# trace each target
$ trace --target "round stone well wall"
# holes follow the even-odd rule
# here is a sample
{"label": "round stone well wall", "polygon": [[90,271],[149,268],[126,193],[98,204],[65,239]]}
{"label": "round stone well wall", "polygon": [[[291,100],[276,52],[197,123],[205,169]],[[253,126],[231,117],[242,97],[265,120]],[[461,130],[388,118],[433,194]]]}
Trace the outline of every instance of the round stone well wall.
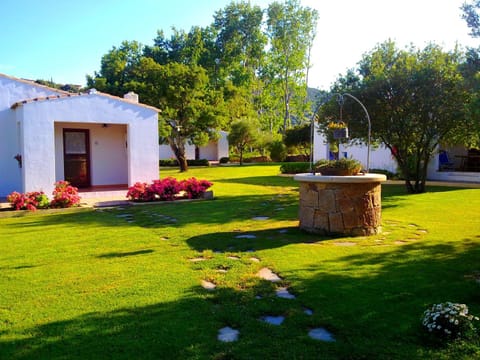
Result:
{"label": "round stone well wall", "polygon": [[367,174],[352,176],[326,176],[310,174],[298,174],[293,178],[300,182],[300,195],[299,214],[300,228],[308,232],[328,235],[333,234],[340,234],[352,236],[360,236],[378,234],[381,230],[381,182],[387,181],[385,175],[377,174]]}

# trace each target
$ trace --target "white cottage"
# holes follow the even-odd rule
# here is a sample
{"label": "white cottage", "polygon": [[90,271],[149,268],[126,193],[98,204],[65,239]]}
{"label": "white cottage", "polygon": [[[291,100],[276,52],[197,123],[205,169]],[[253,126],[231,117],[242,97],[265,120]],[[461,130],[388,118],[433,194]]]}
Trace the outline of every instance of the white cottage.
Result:
{"label": "white cottage", "polygon": [[[469,182],[480,183],[480,150],[468,150],[462,146],[454,147],[440,147],[437,153],[428,164],[427,179],[434,181]],[[396,161],[387,147],[383,145],[376,147],[372,147],[370,151],[370,169],[378,169],[387,170],[393,173],[398,173],[398,167]],[[351,157],[361,161],[366,169],[367,157],[367,145],[347,145],[341,144],[339,148],[340,157]],[[324,136],[318,132],[317,125],[314,134],[314,149],[313,158],[315,162],[321,159],[329,159],[330,155],[329,146]]]}
{"label": "white cottage", "polygon": [[158,160],[158,109],[138,103],[138,97],[130,92],[124,99],[91,90],[88,94],[73,94],[27,81],[0,74],[0,198],[14,191],[22,192],[43,191],[50,196],[56,181],[66,180],[81,188],[117,186],[129,186],[138,181],[150,181],[159,177]]}
{"label": "white cottage", "polygon": [[[229,157],[229,150],[228,133],[224,131],[219,131],[219,136],[218,140],[211,140],[207,145],[198,147],[191,145],[187,144],[185,148],[186,158],[190,160],[199,159],[205,159],[211,161],[219,161],[223,157]],[[159,146],[159,156],[161,160],[170,159],[175,159],[175,156],[170,146],[163,144]]]}

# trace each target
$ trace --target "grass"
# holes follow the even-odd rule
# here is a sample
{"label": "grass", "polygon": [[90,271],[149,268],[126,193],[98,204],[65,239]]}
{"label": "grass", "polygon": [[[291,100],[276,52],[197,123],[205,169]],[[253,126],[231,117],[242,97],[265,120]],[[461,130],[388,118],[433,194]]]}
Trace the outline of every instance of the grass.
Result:
{"label": "grass", "polygon": [[[279,166],[261,166],[198,168],[182,174],[173,169],[161,170],[162,176],[205,178],[213,182],[216,199],[212,201],[147,205],[102,210],[82,209],[0,213],[0,359],[144,359],[451,359],[480,358],[480,341],[445,344],[427,341],[420,328],[420,317],[429,304],[447,301],[466,303],[473,314],[480,315],[480,288],[474,279],[480,270],[480,189],[433,187],[426,194],[406,195],[400,185],[383,185],[383,233],[377,236],[357,238],[326,238],[301,232],[297,228],[298,194],[297,183],[290,178],[277,176]],[[293,300],[276,298],[273,284],[255,277],[256,272],[266,265],[282,277],[282,283],[297,297]],[[217,331],[225,325],[240,330],[240,341],[230,343],[216,341]],[[337,342],[325,343],[308,338],[308,330],[321,326],[332,332]],[[265,315],[282,315],[287,318],[280,327],[258,321]],[[202,279],[214,281],[218,288],[210,293],[199,285]],[[238,234],[255,234],[256,239],[238,239]],[[251,220],[258,215],[270,217],[265,221]],[[303,313],[304,307],[314,310],[312,317]],[[206,259],[198,262],[189,261],[196,258]]]}

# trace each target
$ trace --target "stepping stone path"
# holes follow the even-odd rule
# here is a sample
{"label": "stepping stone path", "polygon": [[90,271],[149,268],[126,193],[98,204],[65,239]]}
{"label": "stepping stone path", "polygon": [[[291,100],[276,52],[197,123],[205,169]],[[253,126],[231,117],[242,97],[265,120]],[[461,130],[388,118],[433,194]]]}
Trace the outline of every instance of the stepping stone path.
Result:
{"label": "stepping stone path", "polygon": [[262,268],[256,275],[256,276],[268,281],[270,281],[274,283],[279,282],[282,280],[277,274],[273,273],[270,269],[266,268]]}
{"label": "stepping stone path", "polygon": [[[218,340],[222,342],[233,342],[238,340],[240,331],[227,326],[219,330],[217,337]],[[333,335],[327,330],[321,327],[310,330],[308,334],[310,338],[321,341],[328,342],[334,342],[336,341]],[[257,272],[256,276],[265,280],[275,283],[281,282],[282,278],[273,272],[270,268],[264,267]],[[285,320],[285,316],[276,316],[266,315],[259,318],[262,321],[279,327]],[[287,287],[278,287],[276,290],[276,296],[280,298],[289,299],[296,299],[296,296],[290,293]],[[217,285],[212,282],[205,280],[201,280],[201,286],[208,291],[212,291],[216,289]],[[313,310],[308,308],[304,308],[303,311],[306,316],[313,316]],[[193,262],[208,260],[202,257],[188,259]],[[217,268],[216,271],[222,273],[226,273],[228,269],[221,268]],[[234,260],[239,260],[240,258],[236,256],[228,256],[227,258]],[[260,262],[260,259],[251,256],[250,260],[256,262]],[[262,296],[258,295],[254,299],[262,300]]]}
{"label": "stepping stone path", "polygon": [[330,332],[323,328],[314,328],[316,329],[312,329],[309,333],[309,336],[313,339],[328,342],[335,342],[335,340],[333,336]]}
{"label": "stepping stone path", "polygon": [[226,342],[233,342],[238,340],[239,332],[238,330],[233,329],[229,327],[225,327],[221,329],[220,329],[217,337],[219,341]]}
{"label": "stepping stone path", "polygon": [[256,237],[256,235],[250,234],[246,234],[242,235],[238,235],[234,238],[241,239],[255,239]]}
{"label": "stepping stone path", "polygon": [[273,325],[281,325],[285,319],[285,317],[283,316],[264,316],[260,318],[263,321]]}

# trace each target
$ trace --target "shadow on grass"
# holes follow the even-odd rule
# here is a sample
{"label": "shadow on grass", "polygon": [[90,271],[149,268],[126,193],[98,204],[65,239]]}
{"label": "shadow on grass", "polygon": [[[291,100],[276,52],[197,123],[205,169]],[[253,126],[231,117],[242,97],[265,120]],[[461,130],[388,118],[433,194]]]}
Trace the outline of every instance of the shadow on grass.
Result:
{"label": "shadow on grass", "polygon": [[257,216],[266,216],[271,221],[297,220],[298,200],[294,200],[291,195],[275,194],[268,195],[255,195],[223,197],[210,201],[203,201],[184,203],[155,203],[138,206],[127,206],[98,211],[90,209],[68,209],[64,212],[52,212],[40,210],[33,214],[23,213],[21,221],[10,224],[4,224],[5,227],[22,227],[27,232],[37,227],[54,226],[64,223],[73,223],[80,227],[90,224],[100,224],[105,226],[126,227],[132,227],[137,226],[149,228],[162,227],[166,225],[173,227],[182,227],[193,223],[215,225],[222,225],[238,221],[248,221]]}
{"label": "shadow on grass", "polygon": [[332,238],[323,236],[305,233],[297,227],[289,227],[247,232],[240,231],[232,232],[219,232],[204,234],[198,236],[192,237],[187,240],[187,244],[194,250],[199,251],[211,250],[215,252],[227,252],[232,251],[251,252],[260,250],[277,248],[293,244],[308,243],[313,243],[325,240],[331,240]]}
{"label": "shadow on grass", "polygon": [[270,176],[254,176],[250,177],[246,177],[229,179],[221,179],[215,180],[215,182],[222,183],[237,183],[251,185],[270,186],[293,187],[298,187],[298,182],[292,179],[294,177]]}
{"label": "shadow on grass", "polygon": [[[480,339],[465,343],[439,344],[431,339],[421,326],[421,316],[430,304],[448,301],[466,303],[474,315],[480,314],[480,289],[471,274],[479,271],[480,244],[465,238],[464,243],[425,245],[420,242],[397,246],[387,246],[385,251],[375,252],[368,248],[361,252],[349,247],[352,253],[315,264],[306,268],[283,273],[286,277],[296,279],[293,283],[299,294],[298,298],[324,321],[344,345],[342,351],[354,358],[396,359],[407,358],[413,359],[434,358],[480,358]],[[303,278],[296,278],[299,272],[304,273]]]}
{"label": "shadow on grass", "polygon": [[[267,295],[261,299],[255,298],[255,292],[261,281],[240,277],[244,284],[238,288],[219,288],[210,293],[199,286],[189,290],[180,300],[86,314],[68,320],[52,322],[21,330],[22,334],[11,334],[4,330],[0,336],[9,336],[0,341],[0,359],[91,359],[95,358],[142,359],[317,359],[319,354],[328,359],[370,359],[477,358],[480,353],[480,342],[438,347],[425,342],[420,326],[420,316],[430,303],[449,301],[472,303],[471,313],[480,314],[478,286],[465,276],[478,267],[480,244],[468,242],[468,249],[459,244],[423,245],[419,243],[390,247],[380,253],[362,251],[321,262],[311,259],[316,264],[306,269],[295,268],[282,274],[292,283],[292,290],[298,297],[292,301]],[[308,339],[308,330],[319,326],[324,327],[331,331],[336,339],[336,343],[324,343]],[[226,344],[216,340],[219,329],[228,326],[240,330],[239,341]],[[262,315],[283,315],[287,318],[282,326],[274,326],[258,321]],[[309,317],[303,313],[304,305],[314,311]]]}
{"label": "shadow on grass", "polygon": [[122,252],[124,253],[115,252],[98,255],[97,258],[119,258],[133,256],[149,254],[154,252],[154,250],[150,249],[144,249],[146,250],[141,250],[130,252]]}

